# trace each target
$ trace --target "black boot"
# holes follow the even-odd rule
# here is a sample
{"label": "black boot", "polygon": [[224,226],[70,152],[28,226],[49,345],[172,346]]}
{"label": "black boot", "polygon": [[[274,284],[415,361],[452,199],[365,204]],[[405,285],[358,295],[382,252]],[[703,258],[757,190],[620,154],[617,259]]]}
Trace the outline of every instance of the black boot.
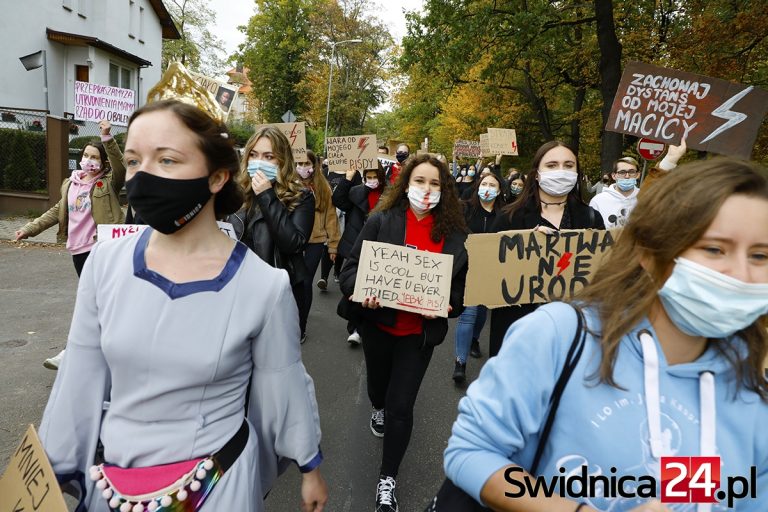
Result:
{"label": "black boot", "polygon": [[454,382],[458,384],[463,383],[466,379],[466,363],[463,364],[458,360],[455,361],[455,366],[452,378],[453,378]]}
{"label": "black boot", "polygon": [[477,338],[473,338],[472,341],[470,349],[470,355],[474,358],[481,358],[482,356],[482,351],[481,353],[479,342]]}

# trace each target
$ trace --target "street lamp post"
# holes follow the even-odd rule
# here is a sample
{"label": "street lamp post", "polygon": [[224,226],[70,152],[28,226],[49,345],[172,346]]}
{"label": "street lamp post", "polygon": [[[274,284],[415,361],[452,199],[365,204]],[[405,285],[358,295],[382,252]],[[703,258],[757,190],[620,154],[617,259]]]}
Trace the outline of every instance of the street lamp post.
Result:
{"label": "street lamp post", "polygon": [[327,138],[329,122],[329,114],[332,84],[333,66],[336,46],[347,43],[361,43],[362,39],[352,39],[335,42],[331,42],[332,46],[332,52],[330,64],[328,91],[326,110],[326,116],[324,136],[324,149],[323,153],[327,158]]}

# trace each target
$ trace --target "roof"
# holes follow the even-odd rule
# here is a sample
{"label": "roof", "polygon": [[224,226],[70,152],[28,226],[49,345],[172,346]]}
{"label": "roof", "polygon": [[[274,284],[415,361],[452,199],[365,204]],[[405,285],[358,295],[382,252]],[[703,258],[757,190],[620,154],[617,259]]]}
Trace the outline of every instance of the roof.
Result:
{"label": "roof", "polygon": [[166,8],[162,0],[148,0],[160,20],[162,28],[162,37],[165,39],[181,39],[181,35],[178,30],[169,12]]}
{"label": "roof", "polygon": [[46,32],[48,40],[72,46],[92,46],[106,51],[114,55],[143,67],[151,66],[152,62],[125,51],[95,37],[81,35],[56,31],[47,27]]}
{"label": "roof", "polygon": [[251,85],[251,81],[248,79],[247,74],[249,70],[240,66],[231,69],[225,73],[229,76],[229,83],[237,85],[240,85],[238,92],[242,94],[250,93],[252,89]]}

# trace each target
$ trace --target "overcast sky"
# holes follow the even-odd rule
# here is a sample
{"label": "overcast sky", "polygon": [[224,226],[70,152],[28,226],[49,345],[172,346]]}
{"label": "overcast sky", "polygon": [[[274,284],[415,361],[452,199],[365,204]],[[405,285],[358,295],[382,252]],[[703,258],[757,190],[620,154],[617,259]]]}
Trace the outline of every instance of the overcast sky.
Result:
{"label": "overcast sky", "polygon": [[[227,54],[231,55],[244,40],[244,35],[236,29],[240,25],[245,25],[254,13],[255,2],[251,0],[208,0],[208,5],[216,12],[216,28],[215,32],[219,38],[223,40]],[[405,21],[403,15],[403,10],[420,10],[423,4],[423,0],[385,0],[377,3],[382,7],[376,10],[378,15],[391,30],[392,35],[399,44],[405,33]]]}

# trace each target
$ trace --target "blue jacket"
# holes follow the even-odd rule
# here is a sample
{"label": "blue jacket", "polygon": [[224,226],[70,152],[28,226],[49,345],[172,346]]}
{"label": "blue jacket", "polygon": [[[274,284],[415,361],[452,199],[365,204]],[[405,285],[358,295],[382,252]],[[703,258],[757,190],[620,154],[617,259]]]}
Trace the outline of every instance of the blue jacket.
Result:
{"label": "blue jacket", "polygon": [[[645,318],[621,340],[613,374],[621,390],[589,379],[597,371],[601,355],[599,339],[592,334],[601,330],[595,310],[587,309],[585,314],[589,330],[584,351],[563,395],[537,474],[549,478],[561,475],[560,468],[565,468],[565,475],[578,474],[584,464],[588,475],[651,476],[656,479],[656,495],[661,498],[660,456],[697,456],[707,453],[721,457],[721,490],[729,476],[750,477],[751,467],[755,465],[757,499],[736,500],[737,511],[768,511],[768,406],[755,393],[736,386],[734,369],[712,345],[694,362],[669,366],[650,322]],[[507,332],[499,355],[489,360],[459,405],[459,412],[445,454],[445,471],[451,480],[479,501],[480,491],[492,474],[511,463],[530,469],[550,397],[576,329],[576,314],[570,305],[553,302],[518,320]],[[595,497],[574,499],[602,511],[627,511],[642,504],[647,499]],[[744,356],[747,348],[739,338],[711,342],[728,343]],[[697,506],[688,504],[668,504],[672,510],[695,511]],[[640,484],[629,482],[622,487],[630,493]],[[649,410],[658,405],[661,414],[654,416]],[[724,503],[715,505],[712,510],[727,510]],[[715,443],[706,443],[707,433],[712,435]]]}

